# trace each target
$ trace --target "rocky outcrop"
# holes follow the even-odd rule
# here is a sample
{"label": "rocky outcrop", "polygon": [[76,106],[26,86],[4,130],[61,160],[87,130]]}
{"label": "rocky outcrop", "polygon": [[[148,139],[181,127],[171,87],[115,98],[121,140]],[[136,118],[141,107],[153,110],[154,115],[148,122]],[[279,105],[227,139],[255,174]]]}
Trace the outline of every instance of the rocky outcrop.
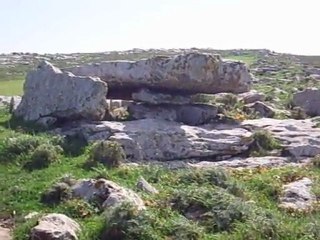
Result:
{"label": "rocky outcrop", "polygon": [[31,240],[37,240],[41,239],[46,240],[78,240],[77,234],[81,231],[79,224],[65,215],[61,214],[53,213],[45,216],[39,219],[38,225],[31,229]]}
{"label": "rocky outcrop", "polygon": [[280,207],[285,209],[294,210],[298,210],[302,211],[309,210],[316,201],[316,197],[311,188],[312,187],[312,183],[311,179],[305,177],[303,179],[289,183],[283,186],[283,192],[281,197],[280,198]]}
{"label": "rocky outcrop", "polygon": [[17,116],[29,121],[35,121],[47,117],[59,119],[74,119],[83,118],[93,120],[100,120],[104,117],[107,106],[106,98],[107,92],[107,85],[98,78],[88,77],[79,77],[75,76],[71,73],[64,72],[45,61],[40,64],[36,70],[29,72],[24,85],[24,94],[21,102],[14,113]]}
{"label": "rocky outcrop", "polygon": [[249,90],[252,78],[245,64],[237,61],[223,61],[218,55],[214,55],[198,53],[189,53],[182,55],[178,55],[173,57],[157,56],[149,59],[136,61],[126,61],[104,62],[97,64],[92,64],[66,69],[76,75],[85,76],[96,76],[107,82],[110,90],[109,96],[115,95],[124,94],[125,89],[131,93],[136,89],[147,88],[157,90],[165,90],[173,92],[196,93],[211,93],[226,92],[241,93]]}
{"label": "rocky outcrop", "polygon": [[302,108],[308,115],[313,116],[319,116],[320,114],[320,90],[313,88],[311,89],[307,89],[305,90],[294,94],[293,99],[292,101],[295,106],[298,106]]}
{"label": "rocky outcrop", "polygon": [[107,139],[117,141],[124,147],[128,160],[138,161],[147,160],[156,160],[163,161],[199,158],[208,158],[213,159],[218,156],[225,156],[229,157],[246,151],[253,140],[251,132],[241,127],[233,126],[222,126],[217,128],[210,125],[206,125],[199,127],[180,124],[175,122],[153,119],[138,120],[125,122],[117,122],[103,121],[95,124],[77,123],[74,128],[70,127],[69,131],[63,131],[63,129],[56,129],[53,133],[73,135],[77,133],[83,135],[89,141],[105,140]]}
{"label": "rocky outcrop", "polygon": [[115,183],[111,181],[104,179],[84,179],[79,181],[71,187],[72,191],[72,195],[75,197],[81,198],[87,201],[95,200],[100,204],[103,209],[116,206],[124,202],[129,202],[135,206],[139,209],[143,209],[145,208],[143,200],[135,193],[132,190],[121,187]]}
{"label": "rocky outcrop", "polygon": [[202,125],[209,122],[209,121],[214,119],[217,115],[218,111],[217,107],[211,105],[201,104],[192,104],[180,105],[168,104],[154,105],[139,103],[137,104],[133,104],[128,107],[128,111],[130,115],[133,119],[155,119],[173,121],[182,123],[194,126],[198,125]]}
{"label": "rocky outcrop", "polygon": [[320,154],[320,128],[316,128],[316,123],[311,120],[305,120],[283,119],[284,120],[277,119],[264,118],[260,119],[248,120],[242,122],[241,126],[253,132],[258,129],[264,129],[268,131],[276,138],[280,140],[285,152],[291,156],[297,159],[308,157],[313,157]]}

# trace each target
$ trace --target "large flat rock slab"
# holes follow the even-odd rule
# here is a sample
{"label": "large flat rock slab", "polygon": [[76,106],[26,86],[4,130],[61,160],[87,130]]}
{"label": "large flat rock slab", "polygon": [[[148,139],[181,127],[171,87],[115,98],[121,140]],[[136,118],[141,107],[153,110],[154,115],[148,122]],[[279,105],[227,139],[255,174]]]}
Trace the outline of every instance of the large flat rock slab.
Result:
{"label": "large flat rock slab", "polygon": [[[185,125],[174,122],[154,119],[143,119],[134,121],[122,122],[116,122],[104,121],[90,124],[78,123],[76,127],[64,132],[64,134],[72,134],[78,132],[84,135],[88,141],[106,140],[107,139],[114,140],[122,144],[129,160],[137,161],[146,160],[155,160],[164,161],[195,158],[212,158],[224,156],[229,157],[247,151],[252,141],[252,133],[243,128],[221,129],[220,130],[207,126],[198,127]],[[54,132],[63,134],[62,129],[58,129]]]}
{"label": "large flat rock slab", "polygon": [[240,93],[248,91],[252,81],[252,77],[244,63],[237,61],[223,61],[218,55],[214,55],[198,53],[186,53],[188,54],[179,55],[172,57],[158,56],[148,59],[136,61],[111,61],[92,64],[66,69],[76,75],[87,76],[97,76],[108,83],[110,90],[110,94],[116,94],[126,89],[132,90],[136,88],[162,89],[163,90],[193,93],[212,93],[227,92]]}

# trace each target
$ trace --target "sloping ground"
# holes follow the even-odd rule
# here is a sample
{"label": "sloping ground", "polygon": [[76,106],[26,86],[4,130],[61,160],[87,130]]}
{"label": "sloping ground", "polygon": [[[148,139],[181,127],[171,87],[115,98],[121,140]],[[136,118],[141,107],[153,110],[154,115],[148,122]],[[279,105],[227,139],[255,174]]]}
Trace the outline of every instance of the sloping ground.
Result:
{"label": "sloping ground", "polygon": [[[26,164],[32,159],[32,151],[23,150],[23,146],[30,144],[38,139],[43,143],[61,144],[51,137],[38,133],[27,136],[30,128],[15,121],[7,122],[10,116],[2,110],[0,118],[0,190],[2,194],[0,201],[0,212],[14,216],[16,227],[14,231],[15,239],[22,240],[27,239],[31,229],[36,223],[38,217],[28,220],[23,220],[24,216],[35,211],[41,214],[53,212],[62,213],[71,217],[81,224],[82,232],[79,237],[83,240],[92,239],[101,239],[101,233],[111,228],[101,214],[92,206],[80,200],[64,200],[58,204],[50,205],[41,202],[41,195],[62,177],[68,175],[77,179],[88,178],[105,178],[135,191],[144,201],[147,209],[143,214],[133,215],[129,219],[123,219],[119,216],[111,218],[114,224],[122,229],[127,235],[121,239],[233,239],[319,239],[320,225],[318,221],[320,213],[316,204],[309,213],[289,212],[278,207],[282,185],[306,177],[310,178],[314,183],[313,191],[319,196],[320,171],[317,166],[307,165],[303,167],[292,167],[276,168],[260,167],[247,170],[229,170],[225,173],[218,169],[209,170],[205,168],[194,170],[187,168],[170,169],[154,165],[143,165],[139,166],[131,164],[109,169],[101,165],[89,169],[85,164],[89,156],[85,151],[81,151],[81,141],[70,140],[58,160],[43,168],[26,168]],[[160,194],[150,195],[140,190],[136,185],[141,175],[158,190]],[[7,138],[13,137],[26,140],[17,145],[8,145]],[[21,155],[14,154],[19,149],[27,152]]]}
{"label": "sloping ground", "polygon": [[302,63],[313,66],[318,67],[320,67],[320,56],[306,56],[296,55],[294,56],[302,62],[300,63]]}

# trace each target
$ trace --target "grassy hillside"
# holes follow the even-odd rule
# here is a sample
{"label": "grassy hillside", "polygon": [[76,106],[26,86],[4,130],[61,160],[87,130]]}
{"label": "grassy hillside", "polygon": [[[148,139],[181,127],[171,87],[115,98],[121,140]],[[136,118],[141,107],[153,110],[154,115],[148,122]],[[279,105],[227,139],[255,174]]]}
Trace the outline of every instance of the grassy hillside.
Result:
{"label": "grassy hillside", "polygon": [[[14,234],[16,240],[26,240],[31,227],[35,225],[35,219],[24,221],[22,217],[33,211],[44,213],[56,212],[66,214],[75,219],[81,224],[83,231],[80,239],[84,240],[93,239],[100,239],[101,232],[117,225],[126,235],[125,239],[188,239],[192,240],[209,239],[233,240],[256,239],[320,239],[320,213],[317,207],[306,214],[284,211],[277,207],[282,184],[307,176],[313,179],[315,183],[314,191],[319,197],[320,169],[314,166],[310,166],[302,168],[294,168],[243,170],[223,170],[219,169],[203,170],[188,169],[172,170],[151,165],[138,167],[123,165],[116,168],[109,168],[99,165],[93,168],[84,167],[88,157],[88,147],[84,147],[83,151],[74,151],[81,149],[80,143],[71,141],[67,144],[59,139],[46,135],[31,126],[21,125],[19,121],[10,121],[10,115],[4,110],[0,111],[0,189],[1,193],[0,204],[1,218],[14,218],[15,229]],[[128,206],[122,206],[122,214],[106,221],[106,217],[93,206],[80,200],[63,199],[60,203],[50,205],[40,202],[43,193],[66,174],[77,179],[103,177],[135,191],[141,196],[148,209],[142,213],[132,212]],[[34,154],[37,145],[43,144],[62,146],[64,150],[55,161],[46,166],[34,164]],[[149,195],[137,189],[136,182],[141,175],[150,183],[158,189],[160,193],[156,195]]]}
{"label": "grassy hillside", "polygon": [[0,81],[0,95],[10,96],[15,95],[22,95],[23,91],[23,87],[24,79],[17,79],[13,80],[10,80]]}

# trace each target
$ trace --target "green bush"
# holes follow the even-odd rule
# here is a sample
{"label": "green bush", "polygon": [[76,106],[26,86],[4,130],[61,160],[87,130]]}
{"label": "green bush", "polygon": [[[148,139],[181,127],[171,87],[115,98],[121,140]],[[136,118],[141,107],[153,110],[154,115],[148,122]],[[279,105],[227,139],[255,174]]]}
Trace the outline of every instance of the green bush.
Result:
{"label": "green bush", "polygon": [[[177,210],[188,218],[201,223],[201,225],[205,226],[208,231],[215,233],[217,232],[231,230],[232,228],[232,224],[236,221],[243,221],[245,213],[240,210],[239,207],[242,202],[231,195],[226,193],[224,190],[217,188],[210,189],[202,187],[195,189],[188,189],[180,190],[175,192],[172,200],[173,208]],[[250,213],[246,213],[247,216]]]}
{"label": "green bush", "polygon": [[282,148],[280,143],[279,140],[275,139],[271,133],[265,130],[258,130],[260,131],[256,131],[253,135],[253,143],[251,144],[250,151],[252,156],[264,156],[268,154],[268,152],[273,150],[280,149]]}
{"label": "green bush", "polygon": [[105,212],[106,216],[106,229],[101,239],[117,239],[134,240],[138,239],[143,240],[158,240],[163,239],[157,234],[156,230],[153,226],[157,220],[155,216],[151,214],[146,211],[138,211],[137,208],[129,203],[124,203],[120,205],[112,208]]}
{"label": "green bush", "polygon": [[320,168],[320,155],[316,155],[312,160],[312,165],[317,168]]}
{"label": "green bush", "polygon": [[38,169],[47,167],[51,164],[58,161],[59,159],[60,154],[63,150],[62,151],[61,147],[55,146],[48,144],[42,144],[37,147],[33,152],[30,157],[30,161],[27,165],[29,168],[34,169]]}
{"label": "green bush", "polygon": [[208,184],[226,189],[228,192],[236,196],[240,197],[244,197],[244,192],[240,184],[236,183],[223,168],[213,168],[211,169],[204,170],[202,169],[198,170],[194,170],[184,171],[179,175],[179,182],[183,183],[190,184],[196,183],[201,185],[204,184]]}
{"label": "green bush", "polygon": [[16,159],[25,158],[33,152],[41,145],[49,145],[59,147],[62,142],[62,137],[57,137],[42,135],[19,134],[13,137],[7,137],[0,145],[0,161],[5,162],[9,162]]}
{"label": "green bush", "polygon": [[60,206],[59,210],[68,216],[72,218],[86,218],[91,217],[97,212],[91,204],[81,199],[72,199],[65,202]]}
{"label": "green bush", "polygon": [[199,240],[204,239],[204,234],[205,230],[196,223],[187,219],[182,217],[182,218],[177,221],[176,220],[171,228],[171,233],[172,239],[176,239],[193,240]]}
{"label": "green bush", "polygon": [[235,223],[245,223],[249,220],[254,218],[258,215],[266,216],[263,211],[254,204],[246,202],[241,199],[230,194],[226,190],[216,187],[211,189],[207,187],[200,186],[197,188],[187,188],[174,192],[172,199],[172,203],[173,209],[175,209],[189,219],[196,221],[200,224],[205,227],[208,232],[215,233],[226,231],[231,231],[234,229]]}
{"label": "green bush", "polygon": [[106,166],[109,167],[116,167],[120,166],[120,164],[126,160],[125,156],[125,152],[120,144],[114,141],[101,141],[94,143],[89,150],[89,157],[88,162],[94,164],[101,163]]}

